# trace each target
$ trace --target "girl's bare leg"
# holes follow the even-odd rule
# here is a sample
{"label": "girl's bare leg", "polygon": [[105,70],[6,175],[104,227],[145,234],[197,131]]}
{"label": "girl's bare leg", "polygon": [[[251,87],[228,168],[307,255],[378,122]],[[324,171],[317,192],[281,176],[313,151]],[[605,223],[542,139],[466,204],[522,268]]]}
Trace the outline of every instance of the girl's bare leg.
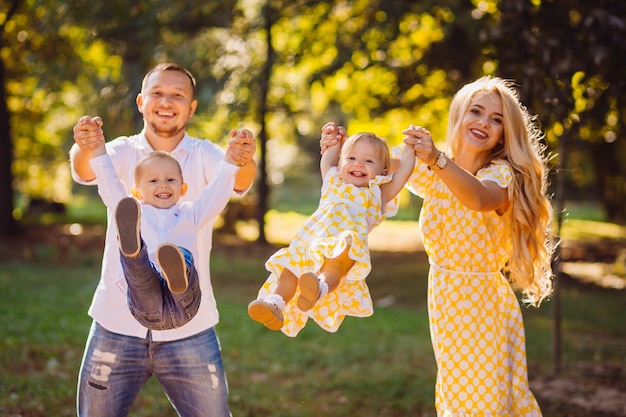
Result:
{"label": "girl's bare leg", "polygon": [[298,279],[289,269],[284,269],[279,278],[274,292],[264,299],[252,301],[248,306],[248,312],[250,317],[254,320],[263,324],[268,328],[272,330],[279,330],[283,327],[284,321],[283,312],[285,304],[291,300],[295,294],[298,283]]}
{"label": "girl's bare leg", "polygon": [[342,278],[345,277],[355,262],[350,258],[348,254],[350,247],[349,245],[340,255],[335,258],[326,259],[318,275],[312,272],[306,272],[301,276],[298,284],[300,289],[300,294],[297,301],[298,308],[303,311],[307,311],[313,307],[322,294],[320,281],[326,284],[328,288],[328,292],[334,291],[338,286]]}
{"label": "girl's bare leg", "polygon": [[282,272],[278,280],[276,289],[275,290],[275,294],[280,295],[286,304],[292,299],[295,294],[298,284],[298,277],[289,270],[285,268]]}
{"label": "girl's bare leg", "polygon": [[346,276],[351,268],[355,264],[354,260],[350,258],[348,254],[350,247],[348,246],[338,257],[329,259],[325,261],[319,273],[319,279],[327,283],[329,292],[334,291],[338,286],[342,278]]}

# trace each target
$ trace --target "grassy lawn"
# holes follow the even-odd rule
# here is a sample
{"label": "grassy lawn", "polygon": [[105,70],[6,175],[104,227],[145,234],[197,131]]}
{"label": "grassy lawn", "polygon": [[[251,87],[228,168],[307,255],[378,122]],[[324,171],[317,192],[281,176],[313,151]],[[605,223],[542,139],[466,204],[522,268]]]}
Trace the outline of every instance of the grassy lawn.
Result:
{"label": "grassy lawn", "polygon": [[[351,416],[368,417],[435,416],[433,394],[435,370],[427,325],[426,302],[427,259],[414,239],[408,242],[409,251],[384,253],[373,243],[373,270],[368,281],[376,305],[373,317],[361,319],[348,318],[336,334],[325,333],[311,321],[297,338],[289,338],[278,332],[271,332],[248,318],[246,307],[266,277],[262,263],[276,249],[220,239],[214,250],[212,265],[214,285],[221,316],[218,326],[231,393],[230,404],[234,416],[274,417]],[[97,281],[101,254],[97,249],[83,250],[60,238],[58,243],[37,245],[0,257],[0,353],[0,416],[75,416],[75,389],[77,373],[90,321],[86,313]],[[624,323],[625,291],[603,289],[567,281],[561,287],[563,346],[562,372],[566,380],[575,378],[589,392],[590,385],[625,386],[626,327]],[[557,378],[552,372],[552,302],[546,302],[540,309],[524,308],[531,387],[538,398],[545,416],[608,416],[612,414],[593,413],[557,395],[551,382]],[[162,417],[175,415],[153,378],[142,392],[131,412],[132,416]],[[415,222],[385,222],[377,237],[384,242],[398,244],[398,235],[416,235]],[[271,229],[274,237],[291,233],[288,224],[298,224],[298,217],[275,219],[283,227]],[[4,255],[13,249],[3,244]]]}

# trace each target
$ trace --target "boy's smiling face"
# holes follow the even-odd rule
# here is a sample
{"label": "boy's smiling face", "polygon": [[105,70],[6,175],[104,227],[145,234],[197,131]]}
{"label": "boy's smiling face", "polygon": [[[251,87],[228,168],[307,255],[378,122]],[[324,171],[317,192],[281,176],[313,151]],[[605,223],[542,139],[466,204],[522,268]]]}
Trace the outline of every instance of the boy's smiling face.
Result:
{"label": "boy's smiling face", "polygon": [[140,178],[133,188],[133,195],[142,202],[158,208],[168,208],[177,203],[180,198],[184,195],[187,189],[187,184],[183,182],[182,174],[179,166],[176,161],[164,158],[151,158],[142,162],[140,168]]}

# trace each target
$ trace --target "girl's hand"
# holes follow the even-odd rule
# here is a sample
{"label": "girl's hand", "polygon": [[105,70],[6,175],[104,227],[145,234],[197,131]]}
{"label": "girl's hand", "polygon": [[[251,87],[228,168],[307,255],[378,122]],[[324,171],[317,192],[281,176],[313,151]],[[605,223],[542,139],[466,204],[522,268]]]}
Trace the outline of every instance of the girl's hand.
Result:
{"label": "girl's hand", "polygon": [[320,142],[321,154],[323,155],[326,150],[331,146],[338,144],[343,145],[347,137],[346,131],[344,127],[336,125],[336,123],[332,122],[328,122],[323,126],[322,131]]}
{"label": "girl's hand", "polygon": [[411,124],[408,128],[402,131],[405,136],[403,140],[405,144],[412,146],[416,156],[430,166],[436,163],[439,152],[434,145],[432,137],[429,131],[422,127]]}

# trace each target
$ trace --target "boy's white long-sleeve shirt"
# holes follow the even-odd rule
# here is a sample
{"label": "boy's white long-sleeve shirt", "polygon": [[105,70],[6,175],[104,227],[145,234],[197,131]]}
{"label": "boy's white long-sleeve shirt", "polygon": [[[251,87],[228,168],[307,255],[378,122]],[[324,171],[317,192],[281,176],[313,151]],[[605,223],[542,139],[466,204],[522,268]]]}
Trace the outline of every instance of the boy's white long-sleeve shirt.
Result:
{"label": "boy's white long-sleeve shirt", "polygon": [[[198,199],[191,201],[179,202],[167,209],[157,208],[149,204],[140,203],[141,207],[141,235],[148,248],[149,255],[154,264],[156,259],[155,254],[158,246],[163,243],[171,243],[189,250],[193,255],[195,260],[198,256],[197,237],[198,230],[207,224],[222,212],[229,200],[234,184],[234,180],[238,167],[223,161],[219,165],[216,177],[202,191]],[[90,164],[98,178],[107,178],[98,182],[98,191],[107,208],[114,212],[120,200],[131,195],[129,191],[123,182],[118,178],[113,165],[109,156],[107,154],[91,159]],[[117,282],[126,290],[125,279]]]}
{"label": "boy's white long-sleeve shirt", "polygon": [[[192,251],[199,274],[202,299],[199,312],[188,324],[176,329],[151,332],[151,338],[156,341],[178,340],[191,336],[216,325],[219,317],[211,283],[209,262],[211,249],[212,228],[215,215],[204,225],[192,226],[193,221],[185,225],[177,225],[171,232],[166,225],[179,223],[174,214],[179,209],[165,210],[143,205],[142,223],[148,221],[159,229],[159,233],[164,233],[168,241],[171,236],[187,234],[187,227],[193,227],[191,235],[198,237],[191,246],[196,248],[196,252]],[[116,202],[113,208],[107,210],[108,222],[101,276],[89,310],[90,316],[107,330],[124,335],[145,338],[149,330],[134,319],[128,308],[124,280],[119,257],[119,244],[113,215]],[[219,213],[233,194],[234,180],[238,167],[223,161],[224,151],[218,146],[207,140],[201,140],[186,136],[172,153],[181,165],[185,182],[190,186],[182,201],[189,202],[199,199],[207,187],[215,189],[215,196],[207,197],[210,201],[217,196],[220,200],[207,203]],[[102,172],[97,173],[98,180],[84,181],[72,170],[73,179],[80,184],[106,186],[114,183],[112,174],[119,178],[123,184],[133,184],[134,167],[141,157],[153,150],[142,133],[128,137],[121,137],[107,143],[108,158],[93,158],[94,164],[100,164],[96,159],[110,159],[111,164]],[[142,226],[143,237],[153,252],[161,241]],[[185,208],[184,218],[194,217],[195,209]],[[120,191],[117,200],[129,194],[124,186],[123,196]],[[185,246],[174,241],[178,246]],[[215,180],[215,184],[208,186]]]}

